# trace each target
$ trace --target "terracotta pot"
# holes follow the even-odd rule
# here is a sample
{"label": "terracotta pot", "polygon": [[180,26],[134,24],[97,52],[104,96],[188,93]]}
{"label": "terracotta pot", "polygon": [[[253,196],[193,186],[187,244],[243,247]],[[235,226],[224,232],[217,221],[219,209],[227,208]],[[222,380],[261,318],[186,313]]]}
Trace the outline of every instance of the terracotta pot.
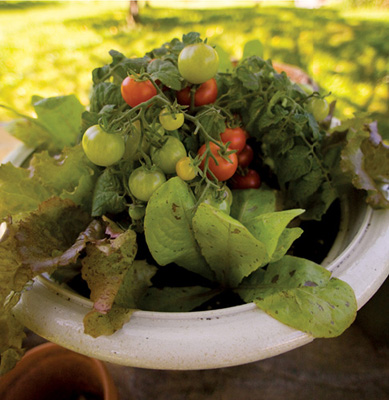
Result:
{"label": "terracotta pot", "polygon": [[52,343],[46,343],[29,350],[15,368],[0,379],[0,400],[76,400],[80,399],[91,400],[117,400],[118,396],[116,387],[104,363],[100,361],[74,352]]}

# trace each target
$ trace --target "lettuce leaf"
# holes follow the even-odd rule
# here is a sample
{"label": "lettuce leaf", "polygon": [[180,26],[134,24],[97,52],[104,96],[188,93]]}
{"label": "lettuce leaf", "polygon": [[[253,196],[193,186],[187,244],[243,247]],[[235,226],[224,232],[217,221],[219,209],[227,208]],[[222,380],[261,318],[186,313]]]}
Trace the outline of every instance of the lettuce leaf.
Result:
{"label": "lettuce leaf", "polygon": [[351,287],[345,282],[331,276],[331,272],[320,266],[308,260],[291,256],[285,256],[280,260],[269,265],[266,271],[260,270],[244,280],[237,291],[246,302],[254,301],[257,306],[276,319],[296,329],[309,333],[316,337],[334,337],[339,335],[352,324],[355,318],[357,309],[355,295]]}

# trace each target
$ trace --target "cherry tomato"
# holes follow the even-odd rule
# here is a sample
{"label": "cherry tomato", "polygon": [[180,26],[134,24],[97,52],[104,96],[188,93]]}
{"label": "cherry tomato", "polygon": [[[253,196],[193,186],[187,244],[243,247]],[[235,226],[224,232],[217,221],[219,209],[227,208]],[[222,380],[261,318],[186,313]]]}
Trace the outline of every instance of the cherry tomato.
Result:
{"label": "cherry tomato", "polygon": [[218,189],[211,187],[208,188],[207,191],[202,198],[202,202],[206,203],[230,215],[230,210],[232,202],[232,194],[230,189],[226,185],[222,188]]}
{"label": "cherry tomato", "polygon": [[159,120],[164,129],[168,131],[172,131],[178,129],[183,125],[184,121],[184,113],[181,112],[177,113],[171,113],[168,108],[163,108],[165,109],[162,109],[159,115]]}
{"label": "cherry tomato", "polygon": [[237,154],[238,154],[242,151],[246,144],[246,139],[247,135],[246,131],[239,127],[235,127],[237,128],[226,128],[224,132],[220,134],[221,141],[224,143],[230,142],[229,147],[230,148],[234,150],[237,150]]}
{"label": "cherry tomato", "polygon": [[128,211],[130,216],[132,220],[139,220],[143,218],[145,214],[145,206],[142,204],[131,204]]}
{"label": "cherry tomato", "polygon": [[141,166],[134,170],[130,175],[128,184],[131,192],[133,196],[142,201],[147,202],[150,198],[154,191],[158,189],[166,180],[165,175],[162,170],[155,166],[149,169],[145,166]]}
{"label": "cherry tomato", "polygon": [[250,145],[246,144],[242,151],[238,154],[238,163],[241,168],[246,168],[250,165],[253,160],[254,156],[254,153],[252,148]]}
{"label": "cherry tomato", "polygon": [[[213,142],[210,142],[209,144],[211,152],[215,158],[217,162],[210,156],[208,159],[208,169],[213,173],[217,180],[223,181],[230,179],[236,171],[238,166],[238,161],[236,153],[233,153],[228,156],[227,159],[223,157],[218,153],[222,148]],[[205,144],[200,147],[197,154],[201,157],[205,152],[207,148]],[[201,170],[205,168],[206,157],[205,156],[200,165]]]}
{"label": "cherry tomato", "polygon": [[187,155],[185,147],[181,141],[175,137],[171,136],[168,136],[167,140],[160,148],[154,147],[151,148],[150,153],[151,158],[154,164],[161,169],[164,173],[168,174],[172,174],[176,172],[176,165],[178,161]]}
{"label": "cherry tomato", "polygon": [[[216,102],[218,91],[216,80],[212,78],[201,85],[196,91],[194,97],[194,103],[197,107]],[[191,105],[190,91],[190,87],[187,87],[177,92],[176,94],[178,103],[182,105]]]}
{"label": "cherry tomato", "polygon": [[201,84],[215,76],[218,70],[219,64],[219,56],[215,49],[207,44],[203,43],[197,43],[186,46],[180,53],[178,59],[178,69],[182,77],[189,82],[195,84]]}
{"label": "cherry tomato", "polygon": [[85,132],[82,139],[82,147],[88,159],[96,165],[106,167],[118,162],[123,157],[125,150],[125,145],[124,140],[120,135],[107,133],[99,125],[95,125],[88,128]]}
{"label": "cherry tomato", "polygon": [[196,170],[192,163],[191,159],[188,157],[182,157],[176,164],[176,172],[179,177],[183,180],[188,181],[193,179],[197,176]]}
{"label": "cherry tomato", "polygon": [[306,107],[308,112],[312,113],[315,119],[320,122],[326,118],[329,112],[329,105],[326,99],[317,97],[311,97],[308,101],[308,102]]}
{"label": "cherry tomato", "polygon": [[143,81],[136,81],[133,77],[127,76],[123,81],[121,85],[121,92],[122,96],[125,101],[130,107],[134,107],[150,99],[156,95],[157,91],[153,84],[149,80]]}
{"label": "cherry tomato", "polygon": [[260,176],[256,171],[252,169],[248,169],[244,176],[238,173],[234,174],[234,175],[229,182],[232,189],[256,189],[260,187],[261,185],[261,180]]}

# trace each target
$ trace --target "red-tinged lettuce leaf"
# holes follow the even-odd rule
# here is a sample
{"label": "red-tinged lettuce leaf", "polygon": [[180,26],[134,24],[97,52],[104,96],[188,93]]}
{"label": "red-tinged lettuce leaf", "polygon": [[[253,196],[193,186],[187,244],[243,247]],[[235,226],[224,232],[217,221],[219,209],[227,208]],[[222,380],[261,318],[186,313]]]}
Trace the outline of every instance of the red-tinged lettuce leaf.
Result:
{"label": "red-tinged lettuce leaf", "polygon": [[62,153],[52,158],[47,151],[35,154],[30,163],[29,170],[31,179],[36,180],[42,186],[46,188],[51,193],[62,198],[67,198],[82,206],[85,210],[90,210],[94,188],[99,175],[99,170],[87,158],[80,144],[70,148],[65,148]]}
{"label": "red-tinged lettuce leaf", "polygon": [[[132,266],[137,250],[136,231],[128,230],[112,237],[107,237],[93,243],[89,243],[86,248],[87,255],[82,261],[82,277],[87,282],[91,292],[90,298],[94,303],[94,309],[101,313],[106,313],[111,309],[112,305],[127,272]],[[108,224],[113,225],[110,221]]]}
{"label": "red-tinged lettuce leaf", "polygon": [[339,335],[352,324],[355,318],[357,309],[357,305],[353,289],[345,282],[331,276],[331,272],[317,264],[305,259],[289,256],[285,256],[280,260],[269,265],[265,272],[259,270],[243,281],[237,292],[247,302],[253,301],[257,306],[276,319],[285,324],[294,328],[308,333],[316,337],[334,337]]}
{"label": "red-tinged lettuce leaf", "polygon": [[389,208],[389,146],[384,143],[373,125],[367,125],[364,119],[360,118],[355,118],[347,123],[348,130],[347,137],[347,143],[341,153],[341,167],[345,173],[351,176],[353,185],[358,189],[366,190],[367,194],[367,201],[373,208]]}
{"label": "red-tinged lettuce leaf", "polygon": [[104,314],[101,313],[95,310],[93,310],[86,314],[83,321],[84,323],[84,333],[96,338],[103,335],[107,336],[111,335],[122,328],[124,324],[130,320],[132,313],[136,310],[121,307],[114,305],[113,306],[110,311]]}
{"label": "red-tinged lettuce leaf", "polygon": [[139,308],[139,301],[145,294],[148,289],[152,284],[151,279],[158,270],[155,266],[148,264],[146,260],[135,260],[131,266],[127,271],[114,301],[116,305],[126,308]]}
{"label": "red-tinged lettuce leaf", "polygon": [[87,242],[101,237],[101,232],[98,225],[93,222],[88,214],[80,209],[75,203],[67,199],[51,198],[40,205],[37,211],[32,214],[18,223],[18,230],[15,235],[17,242],[18,252],[22,259],[22,264],[29,267],[36,274],[47,272],[51,272],[58,267],[68,265],[75,262],[79,256],[80,252],[85,248]]}

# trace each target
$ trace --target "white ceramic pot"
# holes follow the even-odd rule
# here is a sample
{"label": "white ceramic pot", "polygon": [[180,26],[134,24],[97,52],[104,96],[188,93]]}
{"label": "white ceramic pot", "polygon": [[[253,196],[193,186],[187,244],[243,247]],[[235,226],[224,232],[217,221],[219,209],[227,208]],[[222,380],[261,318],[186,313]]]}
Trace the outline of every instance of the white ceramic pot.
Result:
{"label": "white ceramic pot", "polygon": [[[121,330],[110,336],[103,336],[95,339],[83,333],[83,317],[92,307],[92,302],[65,288],[61,287],[44,277],[39,277],[35,281],[31,290],[25,292],[14,309],[15,315],[24,325],[43,338],[67,348],[92,357],[117,364],[142,368],[187,370],[225,367],[257,361],[289,351],[312,341],[312,336],[284,325],[257,308],[253,303],[219,310],[187,313],[171,313],[136,311],[129,322]],[[378,289],[389,274],[389,211],[373,211],[354,192],[342,204],[342,217],[340,231],[334,244],[323,264],[337,277],[347,282],[354,289],[359,308],[363,306]],[[23,145],[6,160],[20,164],[29,153]]]}

